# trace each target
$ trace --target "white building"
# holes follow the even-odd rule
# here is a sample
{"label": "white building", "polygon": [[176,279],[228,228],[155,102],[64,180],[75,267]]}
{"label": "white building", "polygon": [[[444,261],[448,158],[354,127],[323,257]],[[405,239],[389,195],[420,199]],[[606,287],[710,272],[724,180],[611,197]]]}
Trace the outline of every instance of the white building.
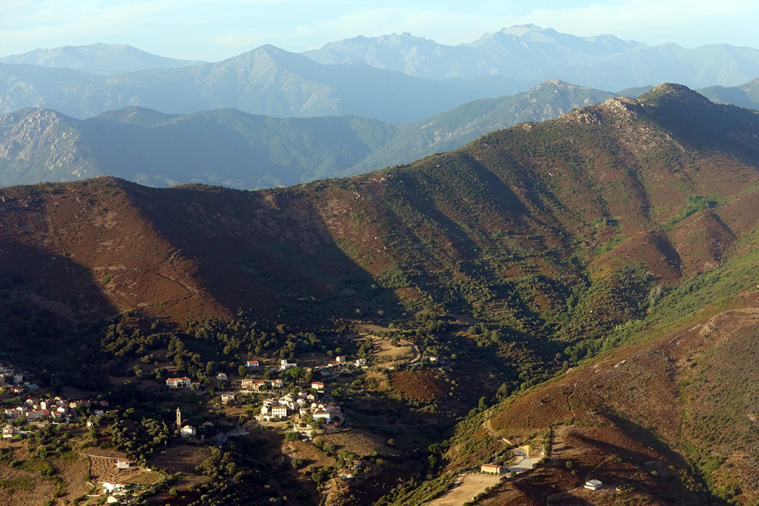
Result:
{"label": "white building", "polygon": [[586,482],[584,486],[585,489],[594,490],[599,490],[602,486],[602,482],[596,479],[592,479],[587,481]]}

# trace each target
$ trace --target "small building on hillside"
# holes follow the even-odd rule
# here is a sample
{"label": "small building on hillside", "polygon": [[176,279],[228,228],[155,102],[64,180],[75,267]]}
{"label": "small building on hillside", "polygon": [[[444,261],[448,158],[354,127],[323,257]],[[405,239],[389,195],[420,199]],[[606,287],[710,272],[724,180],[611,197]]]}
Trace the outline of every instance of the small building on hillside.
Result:
{"label": "small building on hillside", "polygon": [[248,360],[245,365],[246,368],[259,368],[260,364],[258,360]]}
{"label": "small building on hillside", "polygon": [[194,437],[196,434],[196,429],[194,426],[190,425],[186,425],[182,427],[180,432],[182,437]]}
{"label": "small building on hillside", "polygon": [[187,387],[189,387],[191,382],[190,378],[184,377],[177,378],[169,378],[166,380],[166,384],[169,388],[173,388],[177,389]]}
{"label": "small building on hillside", "polygon": [[288,407],[286,406],[273,406],[271,409],[271,417],[286,418],[288,415]]}
{"label": "small building on hillside", "polygon": [[127,469],[131,466],[131,461],[124,459],[117,459],[116,465],[117,469]]}
{"label": "small building on hillside", "polygon": [[103,482],[103,487],[107,492],[111,493],[119,491],[124,490],[127,488],[127,484],[121,483]]}
{"label": "small building on hillside", "polygon": [[346,362],[346,356],[342,355],[336,357],[336,362],[339,364],[345,364]]}
{"label": "small building on hillside", "polygon": [[251,379],[243,379],[241,382],[241,388],[248,391],[252,390],[255,391],[259,391],[265,387],[265,382],[263,381]]}
{"label": "small building on hillside", "polygon": [[596,479],[590,479],[592,480],[587,480],[584,486],[585,489],[594,490],[599,490],[602,486],[603,485],[601,481]]}
{"label": "small building on hillside", "polygon": [[481,472],[491,474],[501,474],[502,472],[502,466],[495,464],[482,464],[481,467]]}
{"label": "small building on hillside", "polygon": [[218,381],[222,382],[226,382],[228,379],[227,373],[219,372],[216,377]]}
{"label": "small building on hillside", "polygon": [[322,391],[324,390],[324,383],[322,382],[312,382],[311,385],[311,387],[313,390]]}

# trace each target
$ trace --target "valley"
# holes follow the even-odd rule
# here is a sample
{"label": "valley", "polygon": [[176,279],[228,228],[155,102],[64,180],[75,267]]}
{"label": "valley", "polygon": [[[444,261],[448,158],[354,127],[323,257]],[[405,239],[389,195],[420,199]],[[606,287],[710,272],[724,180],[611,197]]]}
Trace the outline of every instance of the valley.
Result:
{"label": "valley", "polygon": [[[441,500],[459,479],[476,504],[750,504],[756,501],[756,381],[753,364],[758,275],[759,117],[755,111],[714,103],[682,85],[660,84],[636,99],[615,96],[544,122],[529,122],[483,135],[460,148],[366,174],[253,192],[195,184],[156,189],[113,177],[0,188],[0,361],[29,372],[44,396],[98,398],[110,405],[89,428],[86,416],[67,425],[17,423],[22,431],[1,444],[3,497],[36,493],[53,503],[96,504],[106,496],[89,497],[83,463],[92,455],[133,461],[142,481],[131,492],[146,504],[422,504]],[[5,385],[1,399],[7,407],[18,405],[17,396]],[[195,433],[182,438],[177,408]],[[601,481],[598,491],[584,487],[589,480]]]}

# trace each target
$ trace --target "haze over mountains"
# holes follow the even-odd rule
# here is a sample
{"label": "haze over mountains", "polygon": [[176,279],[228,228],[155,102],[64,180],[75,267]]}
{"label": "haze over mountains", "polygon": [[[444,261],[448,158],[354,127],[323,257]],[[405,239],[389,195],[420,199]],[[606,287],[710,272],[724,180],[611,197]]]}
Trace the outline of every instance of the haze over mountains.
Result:
{"label": "haze over mountains", "polygon": [[206,109],[233,108],[253,114],[288,116],[356,115],[391,122],[414,122],[478,98],[497,97],[528,90],[547,79],[555,78],[582,86],[611,91],[669,81],[694,87],[739,85],[759,76],[759,50],[722,45],[687,49],[671,44],[652,47],[608,35],[582,38],[530,25],[508,28],[461,46],[446,46],[406,34],[369,39],[360,37],[328,44],[320,49],[297,54],[266,45],[222,62],[184,66],[190,63],[152,57],[127,46],[98,45],[46,50],[4,58],[0,70],[0,112],[10,112],[27,107],[45,107],[82,119],[105,111],[130,106],[146,107],[166,113],[188,113]]}
{"label": "haze over mountains", "polygon": [[63,181],[110,175],[155,186],[164,186],[194,182],[249,189],[296,184],[323,178],[350,175],[413,161],[429,154],[459,147],[485,133],[521,122],[549,119],[578,107],[603,101],[613,94],[579,87],[549,80],[528,93],[497,99],[482,99],[416,123],[401,125],[354,117],[284,118],[253,116],[230,108],[183,115],[168,115],[141,108],[128,108],[101,114],[86,120],[78,120],[47,109],[26,109],[0,117],[0,186],[48,181]]}
{"label": "haze over mountains", "polygon": [[302,53],[319,62],[336,64],[351,61],[358,61],[383,69],[400,71],[414,76],[437,79],[486,75],[498,75],[529,85],[550,78],[555,78],[585,86],[612,91],[666,81],[677,82],[693,87],[701,87],[713,85],[736,86],[759,76],[759,52],[755,49],[734,47],[727,44],[687,49],[674,44],[665,44],[651,47],[641,42],[623,40],[611,35],[578,37],[531,25],[512,27],[488,34],[473,42],[456,46],[447,46],[405,33],[372,38],[358,37],[330,43],[319,49]]}
{"label": "haze over mountains", "polygon": [[65,68],[102,76],[110,76],[149,69],[170,68],[202,64],[206,62],[180,60],[154,55],[128,45],[121,45],[97,43],[91,45],[81,46],[67,46],[49,49],[41,48],[24,54],[0,57],[0,63],[33,65],[41,67],[58,68]]}
{"label": "haze over mountains", "polygon": [[395,72],[381,70],[359,63],[324,65],[314,62],[306,57],[270,46],[262,47],[222,62],[168,69],[147,70],[108,77],[97,76],[71,70],[15,64],[0,64],[0,112],[10,112],[27,107],[46,107],[81,119],[109,110],[132,106],[148,107],[166,113],[187,113],[216,108],[235,108],[244,112],[285,117],[306,117],[332,115],[355,115],[392,122],[407,122],[414,121],[483,96],[499,96],[515,91],[515,86],[504,79],[489,77],[483,80],[426,80]]}
{"label": "haze over mountains", "polygon": [[[303,183],[322,178],[340,177],[407,163],[432,154],[458,148],[481,135],[522,122],[551,119],[577,108],[605,101],[616,94],[576,86],[555,80],[548,80],[527,93],[495,99],[480,99],[415,123],[395,124],[355,117],[281,118],[249,115],[233,109],[213,110],[184,115],[170,115],[135,107],[104,113],[86,120],[78,120],[51,110],[30,108],[0,117],[0,186],[84,179],[100,175],[111,175],[153,186],[193,183],[218,184],[244,190]],[[740,87],[713,87],[702,91],[718,100],[753,104],[750,97],[757,95],[759,79]]]}

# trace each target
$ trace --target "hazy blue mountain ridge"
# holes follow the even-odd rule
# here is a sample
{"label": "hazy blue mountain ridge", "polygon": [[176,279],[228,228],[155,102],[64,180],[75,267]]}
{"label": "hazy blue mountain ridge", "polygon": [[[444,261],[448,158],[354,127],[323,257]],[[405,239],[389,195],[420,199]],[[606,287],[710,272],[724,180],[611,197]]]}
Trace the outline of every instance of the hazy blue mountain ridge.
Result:
{"label": "hazy blue mountain ridge", "polygon": [[86,118],[108,110],[131,106],[145,107],[175,114],[230,107],[249,113],[286,117],[306,117],[332,115],[357,115],[392,122],[412,122],[483,96],[497,96],[515,92],[509,81],[487,79],[482,85],[476,81],[424,80],[400,73],[381,70],[362,64],[322,65],[300,55],[269,46],[262,47],[218,63],[169,69],[147,70],[109,77],[96,76],[67,69],[52,69],[19,64],[0,64],[0,112],[10,112],[27,107],[40,107],[53,109],[74,117]]}
{"label": "hazy blue mountain ridge", "polygon": [[753,109],[759,109],[759,78],[739,86],[733,87],[714,86],[705,88],[698,91],[702,94],[714,102],[727,103]]}
{"label": "hazy blue mountain ridge", "polygon": [[722,44],[687,49],[672,43],[650,46],[640,42],[623,40],[612,35],[579,37],[532,25],[510,27],[484,36],[473,42],[456,46],[448,46],[407,34],[396,34],[373,38],[359,37],[330,43],[321,48],[302,53],[317,61],[324,63],[338,63],[350,60],[359,61],[380,68],[400,71],[415,76],[433,78],[469,77],[477,75],[497,75],[520,81],[531,87],[547,78],[555,78],[585,86],[609,90],[651,85],[660,82],[680,82],[692,87],[702,87],[715,85],[736,86],[759,76],[759,50]]}
{"label": "hazy blue mountain ridge", "polygon": [[281,118],[248,114],[234,109],[218,109],[182,115],[172,115],[145,108],[129,107],[104,113],[86,120],[79,120],[48,109],[29,108],[0,117],[0,186],[81,179],[98,175],[111,175],[150,185],[160,186],[196,182],[250,189],[302,183],[318,179],[359,173],[413,161],[435,152],[458,148],[480,135],[524,121],[538,121],[558,116],[575,108],[605,100],[614,95],[551,80],[526,93],[498,99],[482,99],[412,124],[394,124],[358,117]]}
{"label": "hazy blue mountain ridge", "polygon": [[112,175],[154,186],[165,186],[183,183],[197,182],[249,189],[299,183],[336,175],[360,162],[372,151],[385,144],[398,130],[394,125],[357,117],[281,118],[249,115],[233,109],[207,111],[185,115],[168,115],[141,108],[127,108],[85,120],[78,120],[50,110],[27,109],[0,117],[0,186],[46,181],[65,181],[83,179],[100,175]]}
{"label": "hazy blue mountain ridge", "polygon": [[[133,106],[105,112],[86,120],[79,120],[49,109],[28,108],[0,117],[0,186],[83,179],[100,175],[111,175],[153,186],[163,186],[195,182],[247,189],[254,189],[303,183],[319,179],[358,174],[390,166],[409,163],[432,154],[456,149],[482,135],[520,123],[541,121],[557,117],[577,108],[606,101],[617,94],[574,85],[551,78],[528,92],[494,99],[479,99],[413,123],[391,123],[354,116],[325,116],[310,118],[286,118],[249,114],[233,108],[222,108],[186,114],[167,114],[151,109]],[[757,92],[757,80],[736,87],[716,87],[705,90],[718,102],[729,102],[736,97],[736,105],[746,105]],[[267,64],[252,57],[231,62],[229,67],[216,67],[214,79],[229,83],[221,74],[245,73],[240,67],[252,62],[254,66]],[[621,94],[634,98],[651,88],[640,87]]]}
{"label": "hazy blue mountain ridge", "polygon": [[0,57],[0,63],[28,64],[42,67],[61,68],[66,68],[96,75],[109,76],[156,68],[172,68],[205,63],[200,61],[191,61],[168,58],[149,53],[125,44],[112,44],[97,43],[83,46],[66,46],[48,49],[38,49],[22,54]]}

